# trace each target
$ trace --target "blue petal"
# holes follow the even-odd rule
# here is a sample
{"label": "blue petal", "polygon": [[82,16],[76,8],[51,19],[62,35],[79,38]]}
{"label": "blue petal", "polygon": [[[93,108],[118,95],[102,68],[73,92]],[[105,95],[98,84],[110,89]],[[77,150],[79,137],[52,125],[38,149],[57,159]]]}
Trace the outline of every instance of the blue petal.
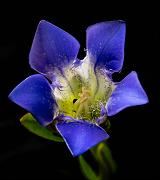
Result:
{"label": "blue petal", "polygon": [[48,74],[59,69],[62,71],[66,66],[73,62],[73,61],[76,57],[80,46],[77,40],[69,34],[56,26],[44,20],[41,20],[38,26],[32,45],[29,57],[31,67],[39,72],[46,74]]}
{"label": "blue petal", "polygon": [[132,72],[118,84],[116,88],[113,92],[106,105],[107,113],[110,117],[111,116],[115,114],[128,107],[132,106],[145,104],[148,102],[148,98],[139,81],[137,76],[136,72]]}
{"label": "blue petal", "polygon": [[23,81],[10,93],[9,98],[14,102],[28,111],[32,113],[35,118],[39,121],[39,123],[45,126],[53,120],[53,115],[57,105],[56,104],[54,98],[53,100],[52,90],[49,83],[48,82],[42,75],[32,75]]}
{"label": "blue petal", "polygon": [[87,29],[87,49],[91,60],[95,66],[96,67],[105,68],[110,71],[115,72],[116,72],[120,71],[123,65],[124,55],[125,34],[125,24],[124,22],[119,20],[120,21],[112,21],[99,23],[91,26]]}
{"label": "blue petal", "polygon": [[56,126],[57,129],[62,136],[66,143],[73,156],[77,156],[83,153],[92,147],[104,140],[110,137],[109,136],[106,132],[104,132],[106,131],[99,126],[85,121],[69,122],[63,121],[57,123]]}

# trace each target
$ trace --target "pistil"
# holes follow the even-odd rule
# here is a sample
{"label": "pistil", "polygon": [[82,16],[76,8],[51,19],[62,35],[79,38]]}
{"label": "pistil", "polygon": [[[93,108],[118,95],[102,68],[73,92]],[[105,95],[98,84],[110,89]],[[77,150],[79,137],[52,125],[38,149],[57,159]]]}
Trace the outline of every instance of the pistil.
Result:
{"label": "pistil", "polygon": [[83,92],[79,93],[79,99],[75,102],[76,110],[77,108],[76,113],[76,117],[79,118],[77,117],[82,117],[83,119],[83,117],[87,118],[89,114],[90,110],[89,112],[89,108],[91,97],[90,91],[86,88],[84,87],[82,87],[82,91]]}

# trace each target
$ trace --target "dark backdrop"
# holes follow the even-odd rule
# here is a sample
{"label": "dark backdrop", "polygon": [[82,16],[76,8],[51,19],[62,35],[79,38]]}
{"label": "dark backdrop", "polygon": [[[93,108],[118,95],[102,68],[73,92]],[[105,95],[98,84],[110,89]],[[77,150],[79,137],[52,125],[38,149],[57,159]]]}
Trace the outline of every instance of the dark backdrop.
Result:
{"label": "dark backdrop", "polygon": [[130,71],[135,70],[138,74],[141,82],[150,100],[149,104],[142,106],[129,108],[110,118],[112,129],[110,135],[111,137],[109,141],[112,152],[118,166],[117,174],[112,179],[151,179],[160,178],[159,171],[159,163],[160,159],[159,150],[159,111],[160,94],[159,77],[159,33],[158,5],[152,1],[152,4],[146,3],[121,3],[105,1],[87,2],[71,2],[67,1],[58,3],[53,0],[50,4],[46,2],[34,4],[25,4],[21,5],[18,3],[13,5],[9,3],[5,6],[1,5],[0,28],[0,118],[0,179],[69,179],[82,179],[78,167],[77,159],[72,157],[64,144],[56,143],[45,140],[30,133],[20,125],[19,120],[26,112],[16,105],[9,101],[7,97],[11,90],[26,77],[37,72],[30,69],[28,62],[28,55],[36,28],[38,22],[42,19],[47,20],[62,28],[77,38],[81,44],[79,57],[83,58],[85,54],[84,52],[85,44],[85,31],[88,25],[103,21],[121,19],[126,21],[127,31],[126,35],[125,58],[123,69],[121,73],[114,75],[114,80],[120,80],[126,76]]}

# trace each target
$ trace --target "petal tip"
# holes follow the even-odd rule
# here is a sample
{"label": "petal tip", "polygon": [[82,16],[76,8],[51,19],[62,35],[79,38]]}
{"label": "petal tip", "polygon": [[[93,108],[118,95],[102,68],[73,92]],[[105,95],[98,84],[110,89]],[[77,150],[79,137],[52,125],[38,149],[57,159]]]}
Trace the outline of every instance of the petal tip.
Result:
{"label": "petal tip", "polygon": [[24,80],[19,84],[15,87],[9,95],[9,99],[26,110],[33,114],[34,117],[38,120],[40,124],[45,125],[53,120],[53,116],[54,112],[56,109],[56,103],[54,98],[52,94],[52,90],[50,85],[46,78],[43,76],[39,74],[35,74],[30,76]]}
{"label": "petal tip", "polygon": [[37,29],[42,28],[46,28],[44,27],[50,26],[60,28],[56,26],[50,22],[46,20],[40,20],[38,24]]}
{"label": "petal tip", "polygon": [[107,112],[108,116],[112,116],[118,113],[124,109],[132,106],[143,105],[148,103],[149,101],[148,97],[139,80],[138,77],[137,73],[134,71],[131,72],[131,73],[124,78],[121,82],[117,84],[117,86],[113,92],[106,105]]}
{"label": "petal tip", "polygon": [[109,71],[115,72],[119,72],[122,68],[124,59],[124,48],[125,42],[126,26],[124,21],[120,20],[116,20],[114,21],[106,21],[95,24],[88,27],[86,31],[87,31],[87,49],[90,55],[91,60],[92,60],[95,65],[95,67],[107,69]]}
{"label": "petal tip", "polygon": [[70,34],[59,27],[45,20],[41,20],[38,25],[37,28],[32,44],[29,54],[29,63],[32,69],[33,69],[45,75],[51,72],[56,71],[56,68],[63,69],[72,63],[77,56],[79,49],[80,45],[78,41]]}
{"label": "petal tip", "polygon": [[99,143],[104,140],[108,139],[109,137],[109,136],[104,129],[99,126],[95,124],[84,121],[68,122],[64,122],[64,121],[56,124],[56,128],[63,138],[66,143],[67,146],[73,156],[74,157],[78,156]]}

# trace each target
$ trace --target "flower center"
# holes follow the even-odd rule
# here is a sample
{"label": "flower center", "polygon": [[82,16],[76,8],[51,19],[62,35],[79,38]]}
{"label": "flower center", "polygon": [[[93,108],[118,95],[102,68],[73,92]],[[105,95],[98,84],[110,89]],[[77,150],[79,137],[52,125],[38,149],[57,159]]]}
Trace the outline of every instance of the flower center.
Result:
{"label": "flower center", "polygon": [[56,99],[58,106],[59,110],[59,114],[63,114],[67,116],[71,116],[73,118],[86,120],[90,121],[94,121],[100,116],[101,108],[101,104],[106,105],[106,103],[112,92],[115,87],[114,85],[107,75],[106,75],[101,71],[95,72],[92,66],[88,63],[90,61],[86,61],[86,64],[78,69],[68,69],[68,71],[65,71],[65,79],[64,76],[59,76],[59,83],[61,86],[61,88],[55,88],[53,93]]}

